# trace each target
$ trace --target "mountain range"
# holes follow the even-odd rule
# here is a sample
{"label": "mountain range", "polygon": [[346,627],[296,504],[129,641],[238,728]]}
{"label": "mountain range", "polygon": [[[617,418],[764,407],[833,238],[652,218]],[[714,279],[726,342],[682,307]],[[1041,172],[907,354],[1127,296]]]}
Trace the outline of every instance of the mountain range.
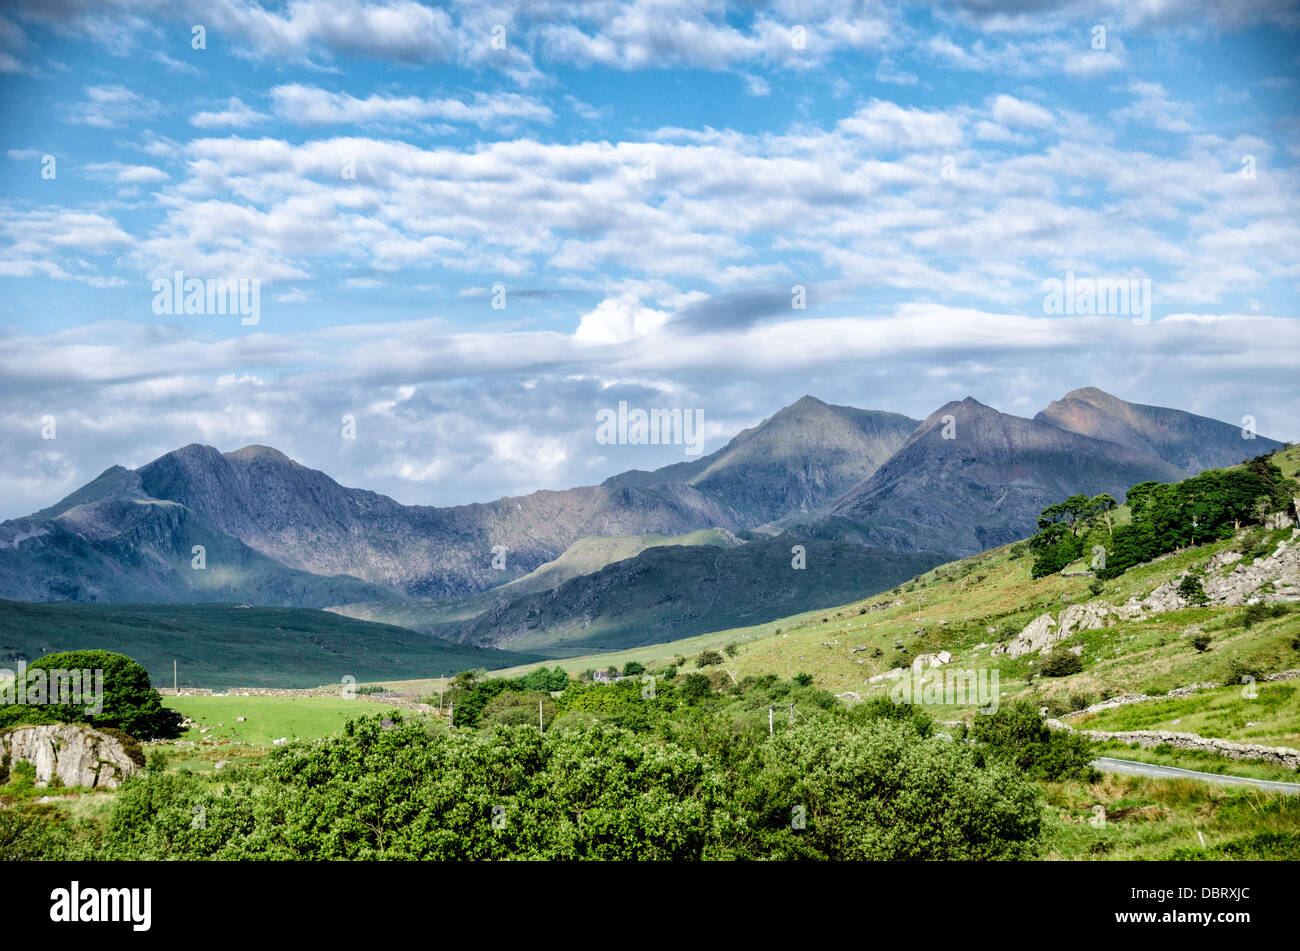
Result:
{"label": "mountain range", "polygon": [[[883,590],[934,564],[1026,536],[1043,506],[1072,494],[1109,492],[1119,500],[1136,481],[1171,481],[1282,447],[1264,436],[1246,440],[1238,427],[1178,410],[1130,403],[1091,387],[1072,391],[1030,419],[1004,414],[971,398],[946,404],[922,421],[887,412],[832,405],[806,396],[702,458],[650,471],[626,471],[599,484],[451,507],[411,506],[363,489],[349,488],[267,446],[249,446],[227,454],[205,445],[187,445],[134,470],[115,466],[45,510],[0,523],[0,597],[21,601],[138,602],[218,601],[321,608],[402,625],[472,644],[534,648],[664,640],[818,607]],[[792,572],[792,550],[803,544],[810,569]],[[195,567],[195,546],[203,546],[204,568]]]}

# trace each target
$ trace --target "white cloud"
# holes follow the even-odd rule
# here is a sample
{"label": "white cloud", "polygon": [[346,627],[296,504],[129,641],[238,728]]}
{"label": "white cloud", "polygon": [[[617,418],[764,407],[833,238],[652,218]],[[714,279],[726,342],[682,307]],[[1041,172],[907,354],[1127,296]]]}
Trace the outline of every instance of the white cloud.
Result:
{"label": "white cloud", "polygon": [[992,106],[992,115],[997,122],[1007,126],[1017,127],[1044,128],[1050,127],[1054,120],[1051,112],[1033,103],[1028,102],[1001,93],[994,98]]}
{"label": "white cloud", "polygon": [[481,127],[510,123],[515,120],[549,122],[554,115],[548,107],[534,99],[515,93],[475,93],[470,101],[449,98],[427,99],[413,96],[399,97],[373,95],[363,100],[344,93],[335,93],[316,87],[291,84],[275,87],[271,92],[277,114],[282,118],[302,124],[404,123],[432,119],[475,124]]}
{"label": "white cloud", "polygon": [[268,117],[245,104],[237,97],[230,97],[220,110],[198,112],[189,120],[192,125],[201,128],[242,128],[265,121]]}
{"label": "white cloud", "polygon": [[1131,104],[1113,112],[1112,116],[1116,121],[1131,122],[1175,133],[1186,133],[1192,131],[1193,112],[1189,104],[1172,101],[1161,83],[1134,80],[1128,88],[1137,98]]}
{"label": "white cloud", "polygon": [[629,294],[605,299],[592,311],[582,317],[574,338],[584,342],[599,343],[620,342],[640,337],[662,326],[670,317],[669,313],[645,307],[642,302]]}
{"label": "white cloud", "polygon": [[170,176],[165,172],[152,166],[136,165],[128,165],[116,161],[101,163],[92,163],[85,166],[84,171],[92,177],[116,182],[122,184],[152,184],[168,180]]}
{"label": "white cloud", "polygon": [[874,99],[852,116],[841,121],[839,127],[846,132],[861,138],[874,148],[894,150],[901,149],[950,148],[960,143],[963,137],[961,120],[948,112],[903,107],[891,102]]}
{"label": "white cloud", "polygon": [[69,121],[104,128],[111,128],[133,121],[150,118],[158,114],[162,108],[159,102],[131,91],[120,85],[86,86],[86,100],[72,106],[69,112]]}

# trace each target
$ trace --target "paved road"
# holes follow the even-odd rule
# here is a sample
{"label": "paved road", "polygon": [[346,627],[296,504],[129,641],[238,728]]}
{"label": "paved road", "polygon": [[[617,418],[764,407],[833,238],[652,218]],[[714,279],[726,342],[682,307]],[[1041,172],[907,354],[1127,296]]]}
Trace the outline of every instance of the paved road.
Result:
{"label": "paved road", "polygon": [[1286,794],[1300,795],[1300,783],[1272,781],[1205,772],[1106,757],[1102,757],[1092,761],[1092,766],[1103,772],[1143,776],[1151,778],[1191,779],[1228,785],[1243,785]]}

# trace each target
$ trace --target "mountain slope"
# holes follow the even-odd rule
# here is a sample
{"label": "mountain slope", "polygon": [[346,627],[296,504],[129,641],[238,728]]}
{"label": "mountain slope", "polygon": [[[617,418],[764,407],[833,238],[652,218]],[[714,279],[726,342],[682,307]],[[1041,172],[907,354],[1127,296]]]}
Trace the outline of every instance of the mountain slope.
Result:
{"label": "mountain slope", "polygon": [[[763,621],[886,589],[938,562],[941,557],[928,553],[901,554],[837,542],[809,542],[788,535],[764,538],[731,548],[704,546],[665,546],[648,548],[636,556],[566,582],[555,589],[505,601],[460,624],[446,626],[438,633],[456,641],[484,646],[531,650],[556,656],[648,644]],[[791,550],[796,543],[805,547],[806,568],[794,569]]]}
{"label": "mountain slope", "polygon": [[649,472],[635,470],[613,477],[602,484],[608,487],[648,487],[674,483],[688,484],[726,510],[740,526],[752,528],[793,513],[811,512],[872,473],[904,444],[919,422],[903,415],[827,404],[808,395],[756,426],[743,431],[717,452],[692,462],[680,463]]}
{"label": "mountain slope", "polygon": [[1034,420],[1051,422],[1063,429],[1150,453],[1176,466],[1187,476],[1206,469],[1234,465],[1246,457],[1274,452],[1282,447],[1282,443],[1263,437],[1243,438],[1242,428],[1179,410],[1127,402],[1093,387],[1086,387],[1071,392],[1051,404],[1036,416]]}
{"label": "mountain slope", "polygon": [[[1076,492],[1120,492],[1135,480],[1179,478],[1202,464],[1238,454],[1235,427],[1176,411],[1128,403],[1086,388],[1055,402],[1031,421],[1004,415],[971,400],[945,406],[919,427],[906,416],[834,406],[806,396],[702,459],[649,472],[629,471],[601,484],[453,507],[406,506],[378,493],[348,487],[264,445],[226,453],[196,443],[168,453],[134,471],[115,466],[51,507],[0,525],[0,596],[38,600],[154,601],[205,598],[316,606],[461,598],[525,577],[585,538],[793,529],[797,534],[904,551],[972,552],[1027,533],[1042,504]],[[209,549],[207,573],[187,570],[194,544]],[[943,417],[954,416],[955,439],[944,439]],[[1277,444],[1262,438],[1245,444],[1257,452]],[[504,549],[505,570],[494,568],[494,555]]]}
{"label": "mountain slope", "polygon": [[[1300,531],[1247,526],[1231,538],[1182,550],[1133,567],[1095,590],[1095,578],[1086,571],[1031,577],[1033,555],[1023,541],[938,566],[886,592],[833,607],[682,640],[567,659],[566,669],[604,668],[635,660],[654,669],[734,641],[740,652],[725,665],[736,678],[808,671],[819,685],[855,700],[888,693],[898,681],[883,674],[907,665],[917,656],[948,650],[952,660],[929,672],[984,670],[999,672],[1004,703],[1027,690],[1026,677],[1033,670],[1037,704],[1069,704],[1080,694],[1090,702],[1126,694],[1158,695],[1191,684],[1231,681],[1235,698],[1242,699],[1240,671],[1254,671],[1260,693],[1274,685],[1294,694],[1293,680],[1269,686],[1263,676],[1300,667],[1300,605],[1293,592],[1300,579],[1286,553],[1300,544]],[[1228,725],[1245,739],[1300,748],[1300,709],[1293,703],[1281,707],[1259,700],[1247,716],[1235,709]],[[1035,651],[1014,656],[1003,650],[1046,613],[1054,623],[1038,627],[1082,649],[1083,673],[1057,678],[1036,673],[1044,657]],[[1188,571],[1204,573],[1207,593],[1219,591],[1230,578],[1246,577],[1248,586],[1228,603],[1216,596],[1200,607],[1170,595]],[[1272,456],[1284,473],[1300,471],[1300,445]],[[934,707],[940,719],[971,715],[976,704]],[[1209,649],[1199,650],[1191,641],[1196,632],[1210,635]],[[518,668],[500,672],[506,677],[526,672]]]}
{"label": "mountain slope", "polygon": [[[263,604],[323,607],[343,601],[393,598],[391,591],[349,576],[331,576],[288,568],[222,532],[188,507],[174,502],[137,497],[109,497],[67,506],[54,517],[39,521],[30,518],[0,525],[0,593],[26,601],[151,602],[190,600],[235,601]],[[194,546],[202,546],[205,566],[194,568]]]}
{"label": "mountain slope", "polygon": [[34,604],[0,601],[0,665],[12,668],[18,659],[32,660],[51,652],[75,649],[104,649],[128,654],[144,665],[156,686],[172,686],[173,660],[177,661],[181,685],[218,688],[233,686],[312,687],[325,683],[341,683],[345,675],[364,683],[423,671],[425,676],[438,676],[476,667],[494,668],[526,662],[531,656],[457,645],[397,627],[360,621],[321,611],[296,608],[247,608],[221,603],[147,605]]}
{"label": "mountain slope", "polygon": [[[737,437],[719,452],[681,467],[617,477],[604,484],[451,507],[407,506],[373,492],[347,487],[267,446],[249,446],[227,454],[197,443],[170,452],[134,471],[115,466],[53,506],[0,526],[0,547],[20,542],[0,563],[0,594],[18,598],[147,601],[201,597],[208,586],[167,570],[157,578],[130,569],[114,573],[111,562],[158,561],[167,565],[195,534],[210,548],[236,552],[246,573],[257,564],[244,547],[279,565],[263,564],[268,575],[296,571],[368,583],[367,589],[336,581],[334,605],[363,600],[444,599],[472,594],[527,575],[583,538],[654,534],[671,536],[716,528],[733,532],[755,527],[778,515],[814,507],[871,470],[901,444],[915,422],[899,415],[828,406],[809,397]],[[57,533],[52,521],[95,505],[91,542],[108,533],[127,545],[139,519],[111,527],[111,515],[130,513],[135,505],[163,506],[179,504],[197,527],[188,532],[173,518],[175,538],[165,538],[169,521],[157,518],[149,530],[153,555],[121,547],[90,551],[76,537],[84,519],[69,519]],[[287,576],[266,580],[268,603],[284,603],[294,590]],[[211,590],[214,597],[242,598],[256,593],[257,584],[246,574],[240,584]],[[21,547],[23,538],[58,535],[37,550]],[[494,550],[505,549],[505,570],[493,569]],[[47,584],[28,577],[33,566],[49,576]],[[313,591],[299,603],[320,606],[323,600]],[[24,563],[33,550],[42,559],[38,567]]]}
{"label": "mountain slope", "polygon": [[501,610],[511,599],[554,589],[573,578],[594,573],[613,563],[634,557],[647,548],[670,545],[681,546],[703,545],[724,548],[741,544],[735,536],[724,530],[712,529],[675,536],[649,535],[582,538],[573,544],[558,558],[511,582],[464,597],[440,601],[362,602],[334,606],[329,609],[346,616],[392,624],[427,633],[440,633],[444,625],[469,620],[490,609]]}
{"label": "mountain slope", "polygon": [[810,530],[902,551],[940,550],[956,555],[970,554],[1029,535],[1042,508],[1069,495],[1108,492],[1120,499],[1131,484],[1149,479],[1171,481],[1185,474],[1181,469],[1145,450],[1080,435],[1049,422],[1010,416],[969,398],[943,406],[920,426],[905,446],[873,475],[828,506],[821,524]]}

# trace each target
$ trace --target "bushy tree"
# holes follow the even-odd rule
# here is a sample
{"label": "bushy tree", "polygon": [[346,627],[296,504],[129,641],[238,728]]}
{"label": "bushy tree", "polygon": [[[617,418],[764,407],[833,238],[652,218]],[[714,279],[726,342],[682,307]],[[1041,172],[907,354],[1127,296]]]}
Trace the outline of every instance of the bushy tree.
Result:
{"label": "bushy tree", "polygon": [[[94,692],[84,684],[82,696],[72,703],[15,704],[0,707],[0,727],[26,723],[73,723],[84,722],[96,727],[115,728],[140,739],[173,738],[181,734],[183,717],[176,711],[163,706],[161,696],[151,684],[148,673],[142,665],[126,655],[102,650],[77,650],[46,655],[29,665],[28,674],[39,670],[48,682],[52,671],[103,671],[102,709],[97,713],[86,713]],[[58,699],[48,690],[46,700]]]}
{"label": "bushy tree", "polygon": [[1239,526],[1261,522],[1269,513],[1284,510],[1300,488],[1266,456],[1259,456],[1236,468],[1208,470],[1174,485],[1147,481],[1132,486],[1125,497],[1132,516],[1131,524],[1114,528],[1109,517],[1115,501],[1108,494],[1090,500],[1078,495],[1044,509],[1038,521],[1039,530],[1029,543],[1035,557],[1032,573],[1036,578],[1059,570],[1089,550],[1090,540],[1082,537],[1079,530],[1104,519],[1107,532],[1101,537],[1107,552],[1105,567],[1095,572],[1101,580],[1117,577],[1129,568],[1179,548],[1203,544],[1230,536]]}
{"label": "bushy tree", "polygon": [[772,858],[812,858],[846,860],[980,860],[1028,857],[1033,854],[1040,828],[1042,805],[1038,789],[1008,766],[1000,763],[981,765],[976,751],[964,744],[940,739],[921,740],[908,725],[884,719],[859,728],[823,719],[784,731],[761,749],[757,773],[744,793],[760,832],[754,851]]}
{"label": "bushy tree", "polygon": [[1192,605],[1198,605],[1207,603],[1209,598],[1203,587],[1202,577],[1194,572],[1188,572],[1180,579],[1177,589],[1178,595]]}
{"label": "bushy tree", "polygon": [[1092,755],[1090,742],[1081,734],[1065,731],[1054,731],[1047,726],[1045,719],[1031,701],[1023,698],[1003,705],[992,715],[976,714],[971,729],[971,736],[979,745],[982,756],[988,762],[1005,762],[1026,775],[1041,780],[1091,779],[1097,774],[1090,764]]}
{"label": "bushy tree", "polygon": [[744,825],[728,795],[726,776],[705,757],[612,727],[554,731],[541,737],[534,728],[499,728],[485,739],[468,734],[432,734],[395,714],[386,729],[377,715],[350,722],[341,736],[277,749],[263,766],[246,771],[221,792],[184,774],[138,776],[124,786],[108,826],[106,854],[117,858],[217,859],[401,860],[564,859],[675,860],[726,857]]}
{"label": "bushy tree", "polygon": [[1043,676],[1056,677],[1067,676],[1081,672],[1083,668],[1082,659],[1062,643],[1057,643],[1043,661],[1040,669]]}
{"label": "bushy tree", "polygon": [[680,689],[681,696],[688,702],[696,702],[711,694],[711,682],[706,675],[699,673],[691,673],[684,677]]}

